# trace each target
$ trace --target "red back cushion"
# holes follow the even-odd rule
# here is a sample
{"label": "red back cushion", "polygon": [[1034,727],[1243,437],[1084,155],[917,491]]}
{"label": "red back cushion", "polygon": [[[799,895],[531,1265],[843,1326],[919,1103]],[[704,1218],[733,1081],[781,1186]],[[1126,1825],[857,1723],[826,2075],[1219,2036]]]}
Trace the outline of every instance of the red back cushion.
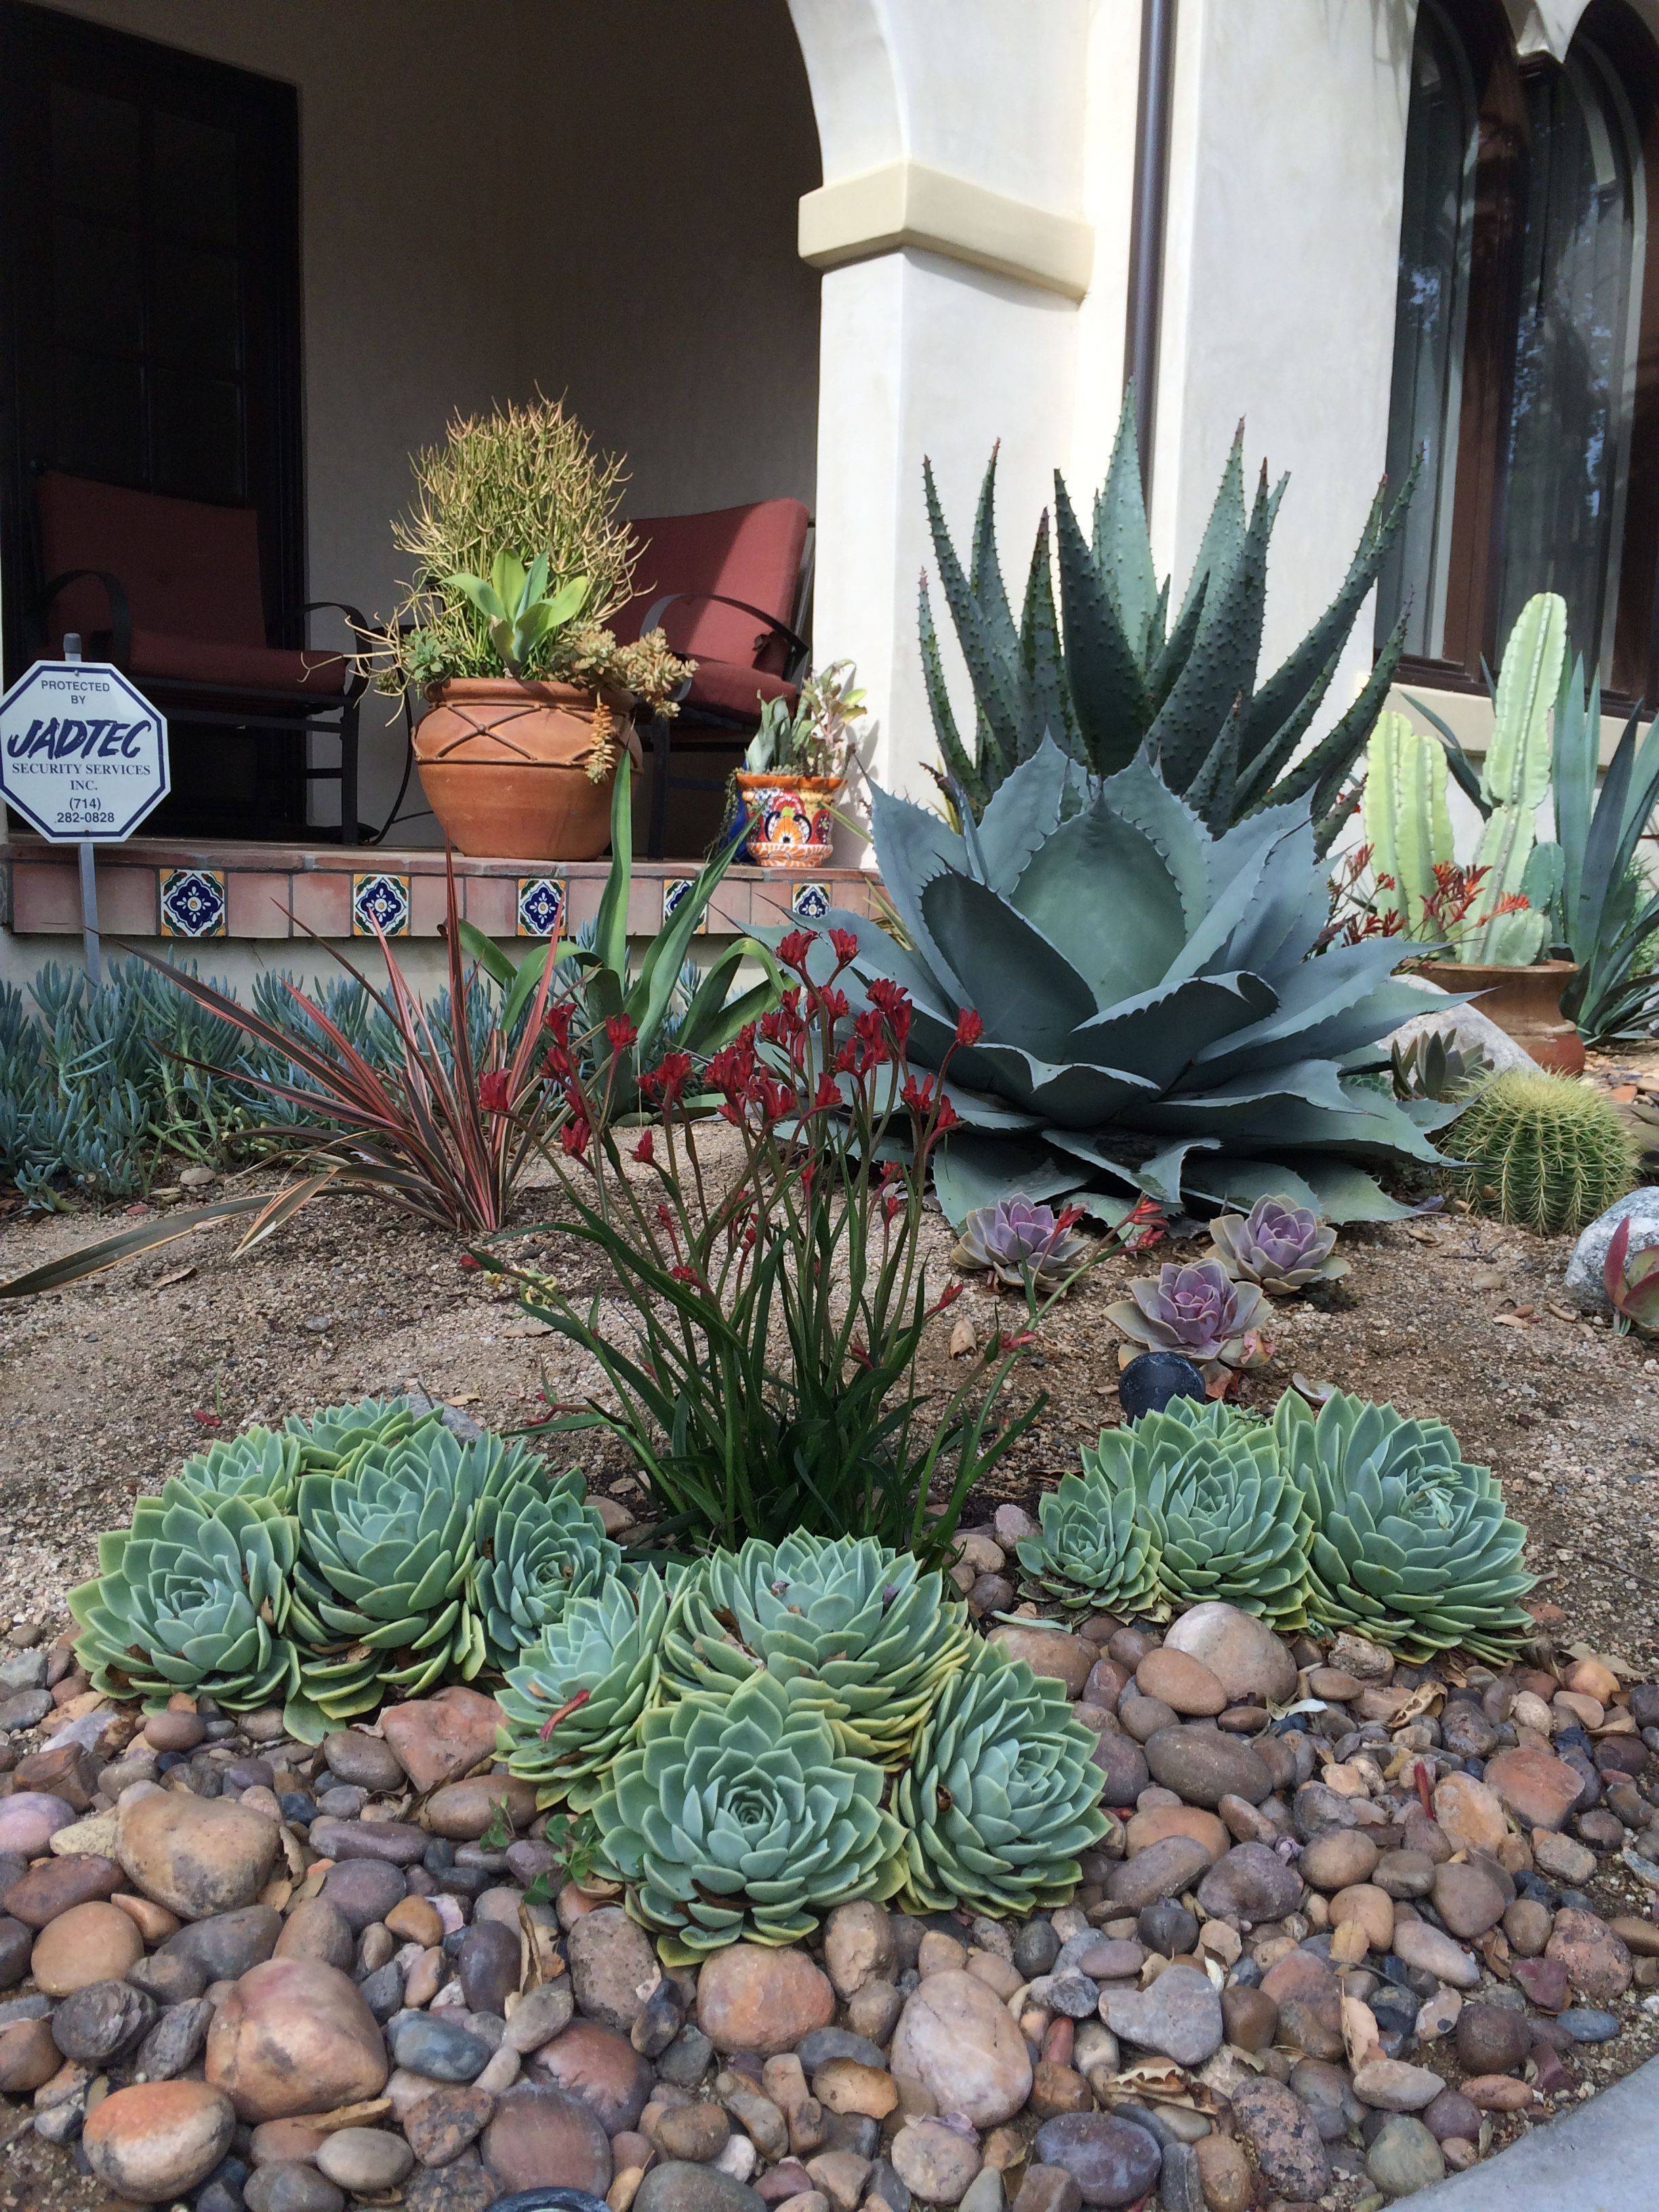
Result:
{"label": "red back cushion", "polygon": [[[58,471],[44,471],[38,479],[37,495],[44,581],[70,569],[91,567],[114,574],[126,589],[134,627],[228,644],[266,646],[256,509],[228,507],[101,483]],[[50,635],[56,646],[67,629],[88,632],[109,627],[107,602],[101,586],[89,580],[63,592],[50,610]]]}
{"label": "red back cushion", "polygon": [[[793,626],[800,565],[810,519],[806,507],[795,499],[776,499],[708,513],[636,520],[630,525],[638,545],[635,596],[611,620],[618,638],[628,642],[639,635],[644,617],[656,600],[671,592],[718,592],[744,601]],[[678,653],[778,672],[787,665],[787,649],[781,641],[763,635],[756,619],[731,608],[693,599],[671,605],[661,620],[671,646]]]}

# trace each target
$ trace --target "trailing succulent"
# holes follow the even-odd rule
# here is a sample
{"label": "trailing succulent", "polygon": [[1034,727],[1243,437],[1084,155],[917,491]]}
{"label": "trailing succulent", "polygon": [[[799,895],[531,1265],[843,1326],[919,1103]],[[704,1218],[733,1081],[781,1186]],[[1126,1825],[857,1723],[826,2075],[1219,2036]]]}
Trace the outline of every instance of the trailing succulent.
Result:
{"label": "trailing succulent", "polygon": [[1063,1687],[983,1643],[970,1663],[949,1679],[894,1790],[893,1808],[903,1835],[903,1905],[916,1912],[964,1909],[995,1916],[1028,1913],[1064,1903],[1079,1880],[1079,1854],[1100,1841],[1110,1825],[1100,1808],[1102,1776],[1092,1758],[1096,1739],[1070,1715]]}
{"label": "trailing succulent", "polygon": [[[938,815],[878,788],[872,793],[872,838],[902,938],[863,917],[836,910],[826,923],[852,934],[859,950],[842,981],[858,1012],[871,986],[902,985],[913,1003],[908,1050],[913,1065],[935,1068],[951,1054],[945,1090],[959,1121],[935,1155],[937,1190],[952,1222],[1013,1194],[1048,1200],[1070,1193],[1116,1220],[1143,1194],[1172,1208],[1246,1206],[1272,1193],[1338,1221],[1398,1215],[1365,1168],[1439,1161],[1428,1136],[1454,1109],[1431,1101],[1401,1102],[1366,1074],[1388,1066],[1383,1039],[1422,1006],[1419,989],[1391,977],[1399,947],[1378,938],[1319,951],[1329,905],[1305,797],[1255,813],[1216,837],[1145,757],[1097,781],[1047,740],[1001,781],[980,818],[953,829]],[[983,1024],[973,1043],[956,1042],[963,1008]],[[810,956],[827,979],[832,948],[821,939]]]}
{"label": "trailing succulent", "polygon": [[758,1670],[724,1695],[695,1692],[643,1714],[635,1741],[618,1754],[593,1810],[601,1867],[629,1885],[630,1908],[659,1937],[659,1948],[667,1964],[690,1964],[739,1938],[770,1946],[798,1942],[838,1902],[890,1897],[902,1878],[900,1826],[881,1803],[884,1777],[873,1763],[847,1753],[825,1711],[803,1688]]}
{"label": "trailing succulent", "polygon": [[1199,1366],[1211,1384],[1224,1383],[1227,1372],[1258,1363],[1262,1353],[1256,1331],[1265,1315],[1262,1290],[1254,1283],[1235,1283],[1220,1260],[1206,1260],[1188,1263],[1165,1262],[1154,1277],[1131,1279],[1126,1285],[1131,1296],[1108,1307],[1105,1316],[1126,1338],[1119,1354],[1124,1364],[1138,1350],[1180,1352]]}
{"label": "trailing succulent", "polygon": [[1210,1224],[1210,1234],[1218,1258],[1236,1283],[1254,1284],[1273,1298],[1294,1295],[1315,1282],[1330,1282],[1349,1273],[1348,1262],[1334,1255],[1336,1230],[1323,1224],[1316,1211],[1276,1196],[1263,1196],[1246,1215],[1223,1214]]}
{"label": "trailing succulent", "polygon": [[1274,1433],[1261,1422],[1218,1404],[1176,1398],[1163,1410],[1101,1435],[1082,1455],[1083,1468],[1039,1502],[1039,1530],[1017,1546],[1020,1563],[1037,1589],[1078,1609],[1163,1618],[1179,1607],[1217,1599],[1263,1616],[1277,1628],[1297,1627],[1304,1620],[1308,1576],[1309,1510],[1302,1492],[1282,1466]]}
{"label": "trailing succulent", "polygon": [[1521,1563],[1526,1530],[1506,1515],[1501,1492],[1489,1469],[1463,1462],[1454,1432],[1444,1423],[1407,1419],[1393,1407],[1336,1392],[1317,1413],[1292,1390],[1280,1399],[1273,1423],[1286,1472],[1303,1492],[1312,1522],[1307,1617],[1318,1630],[1352,1629],[1416,1661],[1457,1647],[1492,1661],[1506,1659],[1531,1625],[1521,1601],[1534,1585]]}
{"label": "trailing succulent", "polygon": [[755,1538],[736,1553],[716,1551],[686,1577],[677,1595],[663,1644],[665,1685],[672,1695],[733,1688],[759,1670],[791,1684],[831,1719],[845,1747],[884,1765],[903,1759],[941,1685],[969,1659],[975,1640],[966,1606],[938,1573],[871,1539],[823,1538],[800,1532],[775,1544]]}
{"label": "trailing succulent", "polygon": [[220,1492],[174,1477],[158,1496],[138,1499],[130,1528],[100,1535],[98,1575],[70,1593],[69,1608],[81,1632],[76,1652],[97,1689],[118,1698],[136,1698],[157,1709],[177,1691],[207,1695],[228,1711],[249,1710],[290,1698],[298,1688],[301,1661],[291,1631],[292,1583],[297,1549],[297,1524],[280,1504],[251,1489]]}
{"label": "trailing succulent", "polygon": [[541,1806],[565,1804],[580,1812],[591,1808],[617,1756],[633,1739],[642,1714],[659,1702],[661,1650],[670,1603],[662,1577],[648,1569],[632,1582],[613,1574],[593,1589],[569,1598],[510,1666],[498,1700],[507,1719],[501,1741],[511,1771],[535,1786]]}
{"label": "trailing succulent", "polygon": [[1096,498],[1089,537],[1057,472],[1054,534],[1060,597],[1055,608],[1048,514],[1040,522],[1018,626],[999,567],[994,530],[994,452],[981,491],[969,567],[963,571],[927,469],[925,490],[939,580],[973,686],[975,723],[971,748],[961,735],[947,690],[925,579],[920,608],[921,652],[936,733],[953,799],[979,817],[1006,778],[1051,738],[1086,771],[1109,776],[1142,750],[1162,762],[1164,776],[1218,831],[1260,807],[1294,800],[1310,801],[1323,852],[1343,819],[1338,794],[1387,696],[1404,641],[1404,617],[1384,644],[1360,696],[1304,758],[1295,758],[1328,690],[1347,637],[1405,514],[1416,471],[1389,504],[1381,489],[1335,599],[1273,675],[1257,687],[1269,541],[1285,480],[1269,491],[1265,474],[1247,513],[1241,434],[1235,440],[1182,605],[1171,621],[1170,586],[1157,580],[1142,495],[1133,394],[1127,392],[1107,477]]}
{"label": "trailing succulent", "polygon": [[972,1211],[963,1220],[951,1255],[954,1265],[966,1272],[987,1271],[1006,1287],[1048,1291],[1059,1290],[1087,1263],[1091,1249],[1086,1239],[1074,1231],[1065,1212],[1058,1215],[1048,1205],[1017,1195]]}

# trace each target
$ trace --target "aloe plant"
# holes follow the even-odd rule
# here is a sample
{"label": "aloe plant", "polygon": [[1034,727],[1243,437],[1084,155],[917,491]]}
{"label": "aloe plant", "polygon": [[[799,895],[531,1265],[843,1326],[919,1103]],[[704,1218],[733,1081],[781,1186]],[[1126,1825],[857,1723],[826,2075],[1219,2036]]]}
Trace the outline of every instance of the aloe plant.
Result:
{"label": "aloe plant", "polygon": [[1554,715],[1553,805],[1556,839],[1562,855],[1563,874],[1558,902],[1558,941],[1579,967],[1562,994],[1561,1006],[1589,1044],[1650,1036],[1659,1014],[1659,982],[1645,957],[1659,928],[1659,899],[1638,864],[1639,842],[1659,804],[1659,733],[1651,723],[1638,740],[1638,708],[1632,713],[1598,787],[1601,710],[1599,681],[1592,678],[1587,693],[1581,659],[1564,673]]}
{"label": "aloe plant", "polygon": [[509,677],[524,678],[540,649],[584,612],[590,596],[590,581],[584,574],[573,576],[550,590],[550,556],[544,551],[527,565],[520,556],[504,549],[496,553],[487,580],[468,572],[456,571],[441,579],[443,589],[465,598],[484,620],[491,642]]}
{"label": "aloe plant", "polygon": [[919,605],[921,653],[933,724],[949,784],[977,818],[1004,780],[1050,738],[1091,773],[1110,775],[1144,750],[1215,831],[1263,806],[1310,799],[1322,853],[1341,823],[1336,799],[1388,693],[1404,641],[1404,617],[1385,645],[1358,698],[1300,760],[1295,758],[1322,704],[1349,634],[1402,520],[1416,471],[1390,503],[1380,488],[1345,579],[1329,606],[1271,678],[1257,684],[1269,540],[1285,484],[1261,482],[1246,509],[1241,433],[1235,440],[1183,599],[1173,617],[1170,583],[1156,576],[1145,510],[1131,389],[1088,535],[1057,472],[1053,545],[1046,512],[1040,523],[1018,623],[999,567],[994,525],[995,452],[983,479],[966,569],[951,538],[929,466],[924,484],[939,583],[973,684],[975,721],[971,744],[962,736],[945,682],[926,579]]}

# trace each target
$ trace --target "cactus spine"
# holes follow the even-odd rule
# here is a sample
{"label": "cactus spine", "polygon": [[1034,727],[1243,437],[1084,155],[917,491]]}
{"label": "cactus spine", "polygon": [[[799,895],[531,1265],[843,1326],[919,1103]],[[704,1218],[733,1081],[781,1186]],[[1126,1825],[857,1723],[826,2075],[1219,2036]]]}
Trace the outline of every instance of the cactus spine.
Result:
{"label": "cactus spine", "polygon": [[1435,867],[1454,860],[1453,834],[1447,799],[1448,771],[1445,753],[1438,741],[1417,731],[1405,715],[1393,711],[1382,713],[1370,741],[1362,817],[1378,887],[1376,903],[1379,914],[1398,913],[1403,935],[1424,939],[1434,934],[1425,921],[1425,902],[1436,888]]}
{"label": "cactus spine", "polygon": [[1626,1194],[1633,1181],[1636,1149],[1618,1109],[1605,1095],[1571,1078],[1530,1069],[1500,1073],[1480,1092],[1439,1142],[1452,1159],[1451,1182],[1471,1203],[1509,1223],[1549,1233],[1576,1233]]}

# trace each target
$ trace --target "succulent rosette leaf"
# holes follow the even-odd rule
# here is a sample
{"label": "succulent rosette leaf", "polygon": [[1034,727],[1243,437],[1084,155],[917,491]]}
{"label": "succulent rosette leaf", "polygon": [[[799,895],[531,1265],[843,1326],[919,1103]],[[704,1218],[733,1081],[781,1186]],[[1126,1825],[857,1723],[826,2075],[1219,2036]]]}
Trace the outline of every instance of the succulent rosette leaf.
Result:
{"label": "succulent rosette leaf", "polygon": [[186,1459],[172,1479],[194,1495],[260,1497],[284,1512],[292,1509],[303,1457],[300,1439],[290,1432],[255,1426],[229,1437],[215,1439],[204,1452]]}
{"label": "succulent rosette leaf", "polygon": [[1302,1488],[1311,1516],[1310,1621],[1321,1630],[1351,1628],[1416,1662],[1460,1647],[1486,1660],[1505,1661],[1532,1625],[1521,1602],[1534,1584],[1521,1562],[1526,1530],[1506,1515],[1502,1494],[1489,1468],[1463,1462],[1455,1436],[1443,1422],[1409,1419],[1393,1407],[1335,1392],[1317,1413],[1294,1391],[1279,1401],[1273,1424],[1287,1471]]}
{"label": "succulent rosette leaf", "polygon": [[965,1272],[987,1271],[1009,1288],[1056,1290],[1086,1263],[1090,1253],[1088,1241],[1071,1226],[1076,1213],[1056,1214],[1048,1205],[1016,1195],[969,1212],[962,1221],[952,1262]]}
{"label": "succulent rosette leaf", "polygon": [[1161,1605],[1152,1528],[1138,1511],[1138,1499],[1132,1487],[1115,1488],[1084,1475],[1070,1474],[1038,1501],[1038,1531],[1018,1540],[1015,1549],[1024,1571],[1036,1590],[1066,1607],[1086,1612],[1109,1611],[1124,1620],[1156,1615]]}
{"label": "succulent rosette leaf", "polygon": [[599,1514],[586,1502],[583,1478],[573,1470],[550,1485],[536,1472],[486,1483],[473,1541],[477,1561],[471,1597],[472,1608],[481,1616],[490,1664],[510,1668],[547,1623],[557,1620],[573,1598],[592,1592],[620,1571],[621,1548],[605,1534]]}
{"label": "succulent rosette leaf", "polygon": [[1310,1514],[1300,1486],[1285,1468],[1273,1430],[1220,1404],[1180,1399],[1122,1428],[1103,1431],[1094,1446],[1083,1449],[1083,1483],[1102,1515],[1127,1498],[1136,1523],[1146,1531],[1157,1584],[1158,1616],[1201,1602],[1218,1600],[1261,1616],[1280,1630],[1301,1626],[1305,1615]]}
{"label": "succulent rosette leaf", "polygon": [[70,1593],[70,1611],[82,1631],[75,1650],[96,1688],[118,1698],[138,1698],[155,1709],[177,1692],[207,1695],[228,1710],[249,1710],[289,1698],[299,1682],[299,1656],[290,1635],[291,1580],[298,1549],[294,1517],[257,1492],[219,1495],[173,1480],[159,1494],[138,1500],[130,1528],[100,1536],[100,1574]]}
{"label": "succulent rosette leaf", "polygon": [[1219,1261],[1235,1281],[1257,1285],[1271,1297],[1292,1296],[1314,1281],[1332,1281],[1349,1273],[1348,1263],[1334,1255],[1336,1228],[1323,1224],[1316,1212],[1283,1197],[1264,1196],[1253,1206],[1248,1215],[1222,1214],[1211,1222],[1210,1235]]}
{"label": "succulent rosette leaf", "polygon": [[626,1885],[633,1916],[658,1933],[659,1951],[667,1964],[690,1964],[738,1939],[771,1946],[800,1942],[836,1903],[891,1896],[901,1877],[902,1834],[896,1820],[880,1805],[884,1776],[872,1762],[846,1753],[822,1707],[769,1673],[757,1670],[727,1693],[692,1692],[643,1714],[635,1741],[619,1753],[593,1809],[601,1868]]}
{"label": "succulent rosette leaf", "polygon": [[1079,1855],[1101,1840],[1109,1826],[1100,1808],[1102,1776],[1091,1756],[1097,1739],[1071,1717],[1062,1686],[983,1644],[970,1665],[949,1679],[894,1790],[893,1808],[904,1834],[903,1906],[918,1912],[957,1909],[999,1917],[1057,1907],[1068,1899],[1080,1877]]}
{"label": "succulent rosette leaf", "polygon": [[416,1698],[444,1679],[471,1680],[486,1662],[483,1626],[471,1601],[478,1505],[509,1462],[498,1438],[465,1443],[434,1423],[392,1443],[371,1445],[352,1455],[343,1473],[302,1475],[296,1504],[301,1538],[295,1609],[301,1634],[313,1648],[303,1668],[303,1687],[312,1714],[295,1713],[315,1730],[317,1715],[333,1725],[377,1705],[392,1694]]}
{"label": "succulent rosette leaf", "polygon": [[389,1446],[423,1428],[441,1425],[439,1412],[416,1413],[404,1396],[384,1400],[368,1397],[361,1401],[324,1408],[308,1416],[291,1416],[285,1425],[285,1432],[300,1440],[305,1472],[337,1473],[358,1452],[372,1445]]}
{"label": "succulent rosette leaf", "polygon": [[730,1688],[763,1669],[820,1705],[838,1728],[847,1747],[887,1765],[902,1759],[943,1680],[967,1661],[975,1642],[967,1607],[937,1571],[926,1570],[911,1554],[894,1553],[871,1538],[825,1538],[799,1531],[775,1544],[752,1539],[737,1553],[716,1552],[684,1580],[671,1616],[662,1657],[666,1686],[672,1692]]}
{"label": "succulent rosette leaf", "polygon": [[1256,1333],[1265,1316],[1264,1293],[1255,1284],[1235,1284],[1218,1259],[1185,1263],[1165,1262],[1153,1277],[1131,1279],[1126,1286],[1131,1296],[1108,1307],[1105,1316],[1137,1349],[1179,1352],[1193,1360],[1212,1382],[1230,1370],[1253,1364],[1261,1355]]}
{"label": "succulent rosette leaf", "polygon": [[511,1771],[535,1786],[542,1807],[564,1803],[579,1812],[590,1809],[617,1753],[633,1739],[641,1717],[658,1698],[660,1655],[669,1606],[668,1589],[660,1575],[647,1568],[632,1587],[620,1575],[608,1577],[590,1590],[569,1595],[545,1622],[508,1672],[498,1700],[507,1718],[500,1742]]}

